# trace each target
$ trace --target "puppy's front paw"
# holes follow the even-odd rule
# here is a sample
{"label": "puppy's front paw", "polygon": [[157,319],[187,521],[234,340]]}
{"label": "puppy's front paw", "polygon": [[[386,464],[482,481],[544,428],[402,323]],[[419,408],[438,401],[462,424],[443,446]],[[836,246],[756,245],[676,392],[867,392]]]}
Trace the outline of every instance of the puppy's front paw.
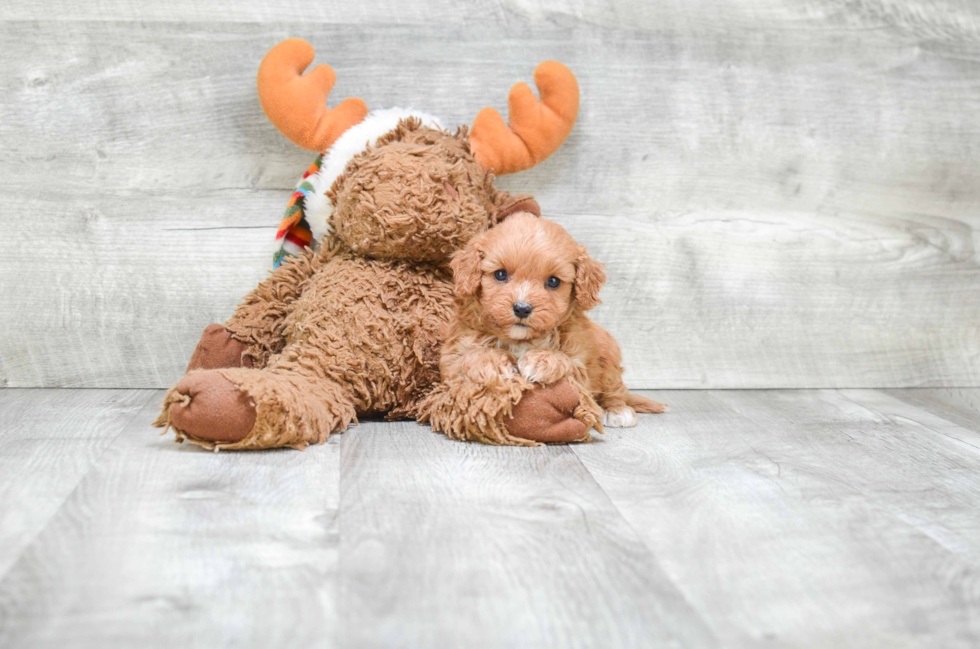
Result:
{"label": "puppy's front paw", "polygon": [[604,425],[613,428],[635,427],[637,423],[637,419],[635,411],[630,406],[624,406],[617,409],[605,411],[602,416],[602,421]]}
{"label": "puppy's front paw", "polygon": [[501,354],[497,356],[489,356],[473,362],[466,367],[466,376],[472,382],[482,385],[490,386],[511,381],[517,374],[517,370],[507,356]]}
{"label": "puppy's front paw", "polygon": [[563,354],[549,350],[532,350],[523,355],[518,362],[518,369],[523,377],[532,383],[551,384],[563,379],[571,373],[572,368],[568,357]]}
{"label": "puppy's front paw", "polygon": [[501,379],[506,382],[514,379],[518,374],[517,368],[510,362],[508,362],[499,364],[499,375]]}

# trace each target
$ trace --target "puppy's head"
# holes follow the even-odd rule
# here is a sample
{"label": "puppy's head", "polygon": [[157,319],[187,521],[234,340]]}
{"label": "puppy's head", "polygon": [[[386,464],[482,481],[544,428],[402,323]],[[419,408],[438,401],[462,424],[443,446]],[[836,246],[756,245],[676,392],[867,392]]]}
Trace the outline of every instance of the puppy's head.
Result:
{"label": "puppy's head", "polygon": [[558,224],[527,213],[518,213],[507,217],[503,222],[475,238],[452,258],[456,295],[470,303],[482,329],[502,339],[513,341],[541,339],[562,323],[576,309],[589,310],[599,302],[598,293],[605,281],[603,266],[590,258],[585,250]]}

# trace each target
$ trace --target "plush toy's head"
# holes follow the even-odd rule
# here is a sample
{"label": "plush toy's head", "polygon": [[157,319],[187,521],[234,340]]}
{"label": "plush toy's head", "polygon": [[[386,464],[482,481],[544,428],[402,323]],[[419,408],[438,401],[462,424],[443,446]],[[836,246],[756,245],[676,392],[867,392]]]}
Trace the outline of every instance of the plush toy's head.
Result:
{"label": "plush toy's head", "polygon": [[332,233],[356,253],[376,258],[433,261],[443,260],[487,228],[498,209],[499,193],[493,187],[492,174],[483,169],[470,154],[462,132],[452,135],[440,130],[422,126],[419,119],[413,117],[405,120],[366,151],[354,157],[328,193],[333,206],[330,222]]}
{"label": "plush toy's head", "polygon": [[[374,258],[441,261],[529,197],[514,197],[493,187],[494,176],[531,168],[557,150],[571,130],[578,112],[578,87],[574,75],[562,65],[553,61],[540,64],[533,74],[541,95],[540,103],[526,84],[516,84],[509,95],[510,127],[506,126],[497,111],[488,107],[479,113],[471,128],[448,132],[434,117],[418,111],[392,109],[369,112],[361,99],[347,99],[331,110],[325,103],[336,77],[331,68],[323,64],[302,76],[314,57],[313,47],[301,39],[289,39],[272,48],[262,62],[258,76],[259,98],[268,117],[281,132],[301,147],[323,152],[296,190],[278,236],[286,255],[329,234],[353,252]],[[538,210],[528,202],[522,209]]]}

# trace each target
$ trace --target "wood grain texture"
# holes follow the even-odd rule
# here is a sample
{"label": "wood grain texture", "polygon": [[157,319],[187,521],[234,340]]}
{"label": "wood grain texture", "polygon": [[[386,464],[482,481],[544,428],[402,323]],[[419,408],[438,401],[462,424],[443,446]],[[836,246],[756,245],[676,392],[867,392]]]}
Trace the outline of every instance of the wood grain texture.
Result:
{"label": "wood grain texture", "polygon": [[655,397],[671,404],[670,414],[642,417],[637,429],[612,431],[600,443],[572,447],[591,474],[665,567],[666,572],[726,646],[824,646],[969,647],[980,639],[975,579],[980,553],[980,521],[975,514],[980,488],[980,452],[943,430],[918,423],[923,414],[881,393],[870,391],[735,391],[731,392],[656,392]]}
{"label": "wood grain texture", "polygon": [[48,389],[44,390],[0,390],[0,531],[0,580],[17,560],[23,550],[30,544],[116,437],[151,396],[144,390],[99,390],[69,391]]}
{"label": "wood grain texture", "polygon": [[[276,227],[266,217],[280,208],[278,192],[252,190],[240,195],[231,192],[219,200],[207,194],[179,192],[171,196],[115,198],[111,200],[99,195],[75,196],[69,204],[49,196],[17,194],[17,201],[0,204],[0,223],[12,223],[24,211],[41,213],[62,226],[60,236],[47,242],[44,253],[27,251],[21,234],[0,240],[0,265],[5,307],[0,313],[0,325],[6,333],[0,340],[0,368],[7,383],[48,384],[82,387],[94,384],[108,386],[168,386],[184,374],[189,354],[207,323],[225,321],[242,295],[267,275]],[[30,263],[30,280],[19,279],[24,263]],[[235,215],[233,221],[210,218],[226,211]]]}
{"label": "wood grain texture", "polygon": [[962,425],[889,394],[885,391],[843,390],[840,393],[896,423],[901,423],[906,428],[913,430],[917,435],[935,437],[937,442],[951,449],[962,446],[966,454],[980,453],[980,413],[975,413]]}
{"label": "wood grain texture", "polygon": [[962,428],[973,431],[980,435],[980,390],[965,388],[947,388],[945,389],[918,389],[886,390],[888,394],[917,408],[947,420]]}
{"label": "wood grain texture", "polygon": [[[507,89],[547,57],[563,60],[577,73],[583,93],[579,122],[565,146],[541,167],[502,180],[503,187],[536,194],[548,215],[563,223],[611,270],[597,319],[620,339],[628,361],[627,380],[635,387],[980,386],[980,271],[976,255],[980,194],[973,169],[980,140],[980,9],[975,3],[875,0],[851,2],[551,3],[516,1],[477,4],[470,13],[434,2],[414,15],[387,2],[355,7],[326,2],[307,22],[268,22],[289,6],[109,3],[63,7],[25,3],[0,24],[0,139],[0,299],[11,307],[0,314],[0,383],[12,386],[164,387],[178,377],[202,328],[226,317],[235,301],[263,274],[269,240],[293,184],[312,157],[289,144],[266,122],[254,93],[254,70],[267,48],[286,35],[305,36],[339,73],[333,97],[362,96],[370,106],[413,105],[442,116],[447,124],[468,123],[484,104],[504,108]],[[168,229],[193,221],[199,232]]]}
{"label": "wood grain texture", "polygon": [[48,20],[53,16],[67,21],[140,21],[185,22],[254,22],[277,23],[292,15],[300,23],[415,25],[429,23],[436,19],[445,25],[499,19],[504,15],[500,3],[494,0],[478,0],[462,3],[445,0],[418,0],[408,3],[391,0],[374,0],[370,2],[354,3],[343,0],[325,0],[313,3],[302,0],[278,0],[274,3],[257,0],[240,0],[197,3],[192,0],[170,0],[160,3],[145,3],[134,0],[112,0],[95,3],[74,3],[69,0],[54,0],[47,4],[33,0],[7,7],[3,18],[11,20]]}
{"label": "wood grain texture", "polygon": [[154,391],[149,402],[119,436],[0,583],[0,647],[103,647],[334,646],[331,634],[336,627],[336,586],[340,449],[337,439],[311,452],[211,453],[161,437],[149,425],[157,413],[163,393]]}
{"label": "wood grain texture", "polygon": [[662,572],[657,558],[649,553],[568,447],[502,448],[455,442],[414,423],[368,423],[343,434],[341,573],[340,595],[341,647],[586,647],[713,646],[716,640]]}
{"label": "wood grain texture", "polygon": [[[451,441],[417,424],[368,422],[309,450],[215,454],[161,437],[149,426],[163,393],[155,391],[0,390],[0,562],[15,554],[0,571],[0,646],[5,648],[220,647],[649,647],[975,647],[980,639],[976,581],[980,564],[980,434],[882,391],[658,391],[650,395],[672,404],[668,415],[642,415],[635,429],[612,429],[591,444],[530,449],[501,448]],[[12,505],[35,519],[34,534],[9,524]],[[54,502],[54,473],[77,482]],[[980,389],[959,393],[975,402]]]}

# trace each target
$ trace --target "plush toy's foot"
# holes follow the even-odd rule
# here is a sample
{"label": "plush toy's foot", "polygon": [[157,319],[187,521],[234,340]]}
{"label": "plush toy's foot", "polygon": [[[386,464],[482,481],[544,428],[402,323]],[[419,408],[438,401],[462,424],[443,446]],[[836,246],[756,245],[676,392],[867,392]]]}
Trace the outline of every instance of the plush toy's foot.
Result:
{"label": "plush toy's foot", "polygon": [[189,374],[180,380],[169,392],[164,404],[169,423],[180,435],[197,442],[223,444],[239,442],[247,437],[255,424],[256,410],[248,395],[242,392],[230,381],[219,373],[211,371],[200,371]]}
{"label": "plush toy's foot", "polygon": [[192,355],[186,371],[226,368],[252,367],[252,359],[244,354],[249,347],[232,337],[231,333],[223,326],[219,324],[211,324],[204,331]]}
{"label": "plush toy's foot", "polygon": [[589,429],[596,425],[598,414],[587,407],[582,408],[580,391],[566,379],[550,386],[538,386],[522,395],[521,400],[514,406],[511,419],[504,420],[508,430],[513,436],[542,443],[567,443],[588,441],[590,437]]}
{"label": "plush toy's foot", "polygon": [[323,443],[331,433],[342,430],[355,419],[354,409],[345,393],[335,383],[291,372],[238,368],[191,372],[167,392],[161,414],[154,425],[166,429],[173,428],[179,441],[185,440],[215,450],[265,449],[281,447],[304,448],[308,445]]}

